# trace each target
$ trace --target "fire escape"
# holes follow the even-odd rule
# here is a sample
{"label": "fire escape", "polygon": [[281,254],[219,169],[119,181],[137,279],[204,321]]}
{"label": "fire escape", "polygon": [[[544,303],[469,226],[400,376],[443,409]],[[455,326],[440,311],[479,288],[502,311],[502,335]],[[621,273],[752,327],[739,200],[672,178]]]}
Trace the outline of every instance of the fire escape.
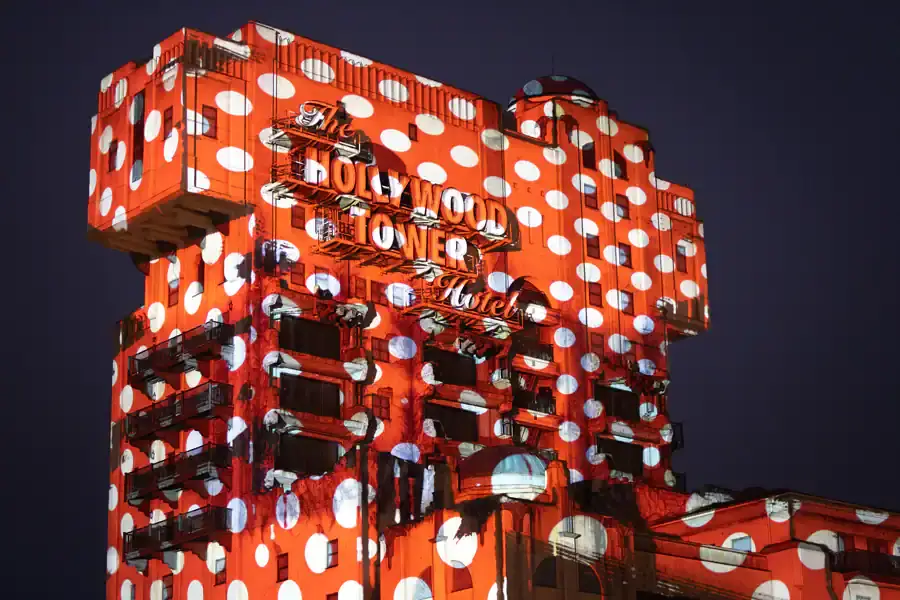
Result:
{"label": "fire escape", "polygon": [[205,376],[210,376],[211,361],[230,358],[233,347],[234,326],[216,321],[209,321],[204,324],[173,337],[144,350],[129,358],[128,367],[128,379],[130,386],[141,387],[163,381],[174,387],[179,387],[180,375],[196,368]]}

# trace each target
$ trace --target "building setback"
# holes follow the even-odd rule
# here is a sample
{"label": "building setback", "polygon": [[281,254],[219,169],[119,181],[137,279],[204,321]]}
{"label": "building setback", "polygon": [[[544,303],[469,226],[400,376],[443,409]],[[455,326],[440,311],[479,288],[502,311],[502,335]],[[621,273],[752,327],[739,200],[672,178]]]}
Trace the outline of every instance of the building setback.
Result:
{"label": "building setback", "polygon": [[107,591],[108,600],[615,599],[900,599],[900,515],[784,491],[687,489],[685,476],[672,470],[672,454],[683,445],[681,424],[670,421],[667,405],[670,343],[706,331],[708,312],[704,233],[690,188],[659,178],[647,129],[625,122],[583,82],[555,74],[530,81],[503,107],[468,92],[252,21],[226,39],[184,28],[155,46],[151,57],[124,65],[103,79],[92,129],[88,236],[129,255],[145,277],[145,305],[117,323],[113,364]]}

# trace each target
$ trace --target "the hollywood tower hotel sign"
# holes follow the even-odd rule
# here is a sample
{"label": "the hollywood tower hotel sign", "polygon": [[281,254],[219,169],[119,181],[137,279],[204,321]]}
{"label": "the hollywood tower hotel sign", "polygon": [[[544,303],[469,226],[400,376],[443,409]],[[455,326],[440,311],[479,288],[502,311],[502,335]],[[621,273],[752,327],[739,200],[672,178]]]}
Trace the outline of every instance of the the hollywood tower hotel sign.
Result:
{"label": "the hollywood tower hotel sign", "polygon": [[[471,255],[466,240],[482,239],[484,244],[503,244],[510,221],[505,206],[498,201],[426,181],[416,176],[388,169],[385,178],[378,166],[343,156],[332,158],[330,148],[323,149],[311,144],[306,147],[304,157],[295,157],[295,165],[302,168],[302,176],[307,183],[314,183],[316,187],[336,192],[354,225],[355,243],[369,245],[379,250],[398,249],[409,262],[423,262],[460,271],[473,271],[474,262],[464,260],[467,253]],[[350,119],[340,106],[318,101],[307,101],[301,105],[296,121],[300,126],[338,140],[338,154],[343,154],[342,148],[362,148],[365,135],[352,129]]]}

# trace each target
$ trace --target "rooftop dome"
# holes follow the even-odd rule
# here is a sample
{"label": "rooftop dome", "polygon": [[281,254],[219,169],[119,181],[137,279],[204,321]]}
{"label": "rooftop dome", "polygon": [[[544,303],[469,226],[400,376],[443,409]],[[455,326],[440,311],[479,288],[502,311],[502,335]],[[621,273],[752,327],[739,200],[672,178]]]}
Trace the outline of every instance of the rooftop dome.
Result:
{"label": "rooftop dome", "polygon": [[513,110],[516,103],[523,100],[536,101],[556,96],[571,96],[572,101],[581,104],[588,105],[600,99],[591,88],[577,79],[560,75],[550,75],[531,80],[518,90],[510,100],[507,110]]}

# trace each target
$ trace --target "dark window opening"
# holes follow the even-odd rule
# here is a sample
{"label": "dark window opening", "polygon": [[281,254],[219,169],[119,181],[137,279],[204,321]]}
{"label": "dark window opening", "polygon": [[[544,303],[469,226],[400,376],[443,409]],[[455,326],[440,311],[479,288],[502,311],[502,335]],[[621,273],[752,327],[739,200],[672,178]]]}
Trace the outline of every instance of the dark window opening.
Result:
{"label": "dark window opening", "polygon": [[205,270],[206,264],[201,255],[198,262],[197,273],[197,281],[200,282],[201,286],[205,283]]}
{"label": "dark window opening", "polygon": [[280,377],[280,399],[281,407],[295,411],[308,413],[337,419],[341,418],[340,386],[334,383],[293,375],[282,373]]}
{"label": "dark window opening", "polygon": [[595,209],[598,208],[598,194],[596,186],[592,184],[583,183],[583,188],[584,202],[586,207]]}
{"label": "dark window opening", "polygon": [[598,236],[592,235],[585,235],[586,245],[586,249],[588,257],[596,258],[600,258],[601,254],[600,247],[600,241]]}
{"label": "dark window opening", "polygon": [[291,317],[286,315],[281,317],[281,324],[279,334],[279,345],[285,349],[340,361],[341,353],[341,342],[340,329],[332,325],[298,317]]}
{"label": "dark window opening", "polygon": [[144,91],[142,90],[135,95],[132,108],[135,119],[133,127],[132,146],[133,160],[132,167],[131,180],[133,183],[138,181],[142,178],[143,170],[144,142],[144,122],[145,118]]}
{"label": "dark window opening", "polygon": [[366,279],[361,277],[353,276],[351,279],[351,288],[353,296],[360,299],[364,300],[367,298],[366,289]]}
{"label": "dark window opening", "polygon": [[305,475],[319,475],[332,471],[335,465],[342,456],[342,446],[338,443],[301,436],[281,435],[278,451],[275,461],[275,468]]}
{"label": "dark window opening", "polygon": [[630,209],[628,197],[623,195],[616,195],[615,202],[615,208],[617,216],[622,219],[630,219]]}
{"label": "dark window opening", "polygon": [[619,299],[622,312],[628,315],[634,315],[634,302],[633,293],[628,291],[619,291],[620,299]]}
{"label": "dark window opening", "polygon": [[163,133],[164,139],[168,139],[174,127],[173,123],[174,113],[173,107],[169,107],[164,110],[163,117]]}
{"label": "dark window opening", "polygon": [[226,562],[225,558],[217,558],[215,564],[215,581],[214,583],[216,586],[225,584],[227,581],[226,566]]}
{"label": "dark window opening", "polygon": [[171,307],[177,305],[179,300],[179,282],[176,280],[168,283],[168,306]]}
{"label": "dark window opening", "polygon": [[598,578],[595,572],[588,566],[579,562],[578,565],[578,586],[579,592],[597,595],[601,595],[602,591],[601,586]]}
{"label": "dark window opening", "polygon": [[589,303],[590,305],[603,307],[603,296],[602,285],[599,283],[589,283],[588,286]]}
{"label": "dark window opening", "polygon": [[298,204],[291,207],[291,228],[305,229],[306,221],[305,208],[301,205]]}
{"label": "dark window opening", "polygon": [[386,285],[384,283],[376,281],[371,281],[371,300],[376,303],[384,305],[387,303],[386,289]]}
{"label": "dark window opening", "polygon": [[676,245],[676,254],[675,258],[676,268],[679,272],[686,273],[687,271],[687,247],[683,244],[680,243]]}
{"label": "dark window opening", "polygon": [[116,168],[117,159],[118,151],[118,140],[114,138],[110,143],[108,154],[108,172],[113,172]]}
{"label": "dark window opening", "polygon": [[627,163],[625,159],[621,154],[614,150],[613,155],[613,160],[615,168],[615,176],[619,179],[628,180]]}
{"label": "dark window opening", "polygon": [[535,570],[533,579],[534,585],[540,587],[557,588],[557,565],[555,557],[548,557],[541,561]]}
{"label": "dark window opening", "polygon": [[643,449],[641,445],[632,443],[622,442],[606,438],[597,438],[597,452],[606,455],[606,459],[614,470],[620,471],[634,475],[640,475],[643,471]]}
{"label": "dark window opening", "polygon": [[[203,122],[201,125],[201,129],[203,132],[203,136],[215,139],[217,138],[217,108],[209,105],[203,105],[201,111]],[[202,125],[206,125],[205,130],[202,129]]]}
{"label": "dark window opening", "polygon": [[624,243],[618,243],[618,257],[619,265],[629,268],[632,268],[632,254],[631,245]]}
{"label": "dark window opening", "polygon": [[386,388],[379,388],[377,394],[372,395],[372,406],[371,406],[374,416],[383,420],[390,420],[390,406],[393,394],[392,392],[392,388],[388,387]]}
{"label": "dark window opening", "polygon": [[338,566],[338,539],[334,539],[328,541],[326,560],[326,568],[330,568]]}
{"label": "dark window opening", "polygon": [[594,398],[602,403],[606,410],[608,416],[628,421],[638,421],[640,418],[639,411],[640,399],[638,395],[633,392],[604,386],[597,384],[594,387]]}
{"label": "dark window opening", "polygon": [[374,359],[380,361],[389,362],[390,360],[389,345],[387,339],[377,338],[372,338],[372,350]]}
{"label": "dark window opening", "polygon": [[590,351],[601,356],[604,354],[604,338],[603,334],[597,333],[589,333],[589,347]]}
{"label": "dark window opening", "polygon": [[478,442],[478,430],[477,415],[471,411],[430,403],[426,403],[424,417],[439,422],[447,438],[454,441]]}
{"label": "dark window opening", "polygon": [[595,144],[591,142],[584,145],[581,147],[582,162],[585,169],[597,170],[597,164]]}
{"label": "dark window opening", "polygon": [[277,555],[277,577],[276,581],[281,582],[286,581],[289,577],[289,558],[287,553]]}
{"label": "dark window opening", "polygon": [[475,360],[471,357],[461,355],[455,352],[446,351],[429,345],[424,352],[424,361],[432,363],[433,367],[434,377],[437,381],[454,385],[472,387],[476,385],[477,376]]}
{"label": "dark window opening", "polygon": [[408,127],[408,136],[411,141],[418,141],[418,127],[414,123],[410,123]]}
{"label": "dark window opening", "polygon": [[302,263],[295,263],[291,266],[290,277],[290,282],[292,285],[305,286],[305,265]]}

